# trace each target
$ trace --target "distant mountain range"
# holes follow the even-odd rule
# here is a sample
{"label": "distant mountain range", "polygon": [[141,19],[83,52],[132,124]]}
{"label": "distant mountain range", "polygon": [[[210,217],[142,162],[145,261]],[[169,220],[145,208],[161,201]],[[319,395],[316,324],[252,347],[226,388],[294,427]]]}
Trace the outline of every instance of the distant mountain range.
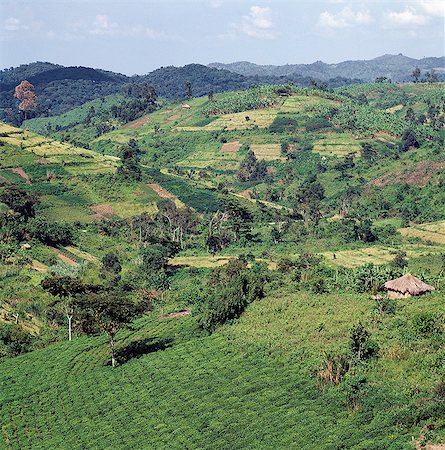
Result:
{"label": "distant mountain range", "polygon": [[373,81],[378,77],[386,77],[396,81],[409,81],[414,67],[419,67],[423,74],[435,68],[440,80],[445,80],[445,57],[431,57],[418,60],[400,55],[386,55],[367,61],[347,61],[336,64],[328,64],[318,61],[312,64],[300,64],[279,66],[254,64],[249,62],[237,62],[229,64],[213,63],[208,66],[197,64],[191,64],[180,67],[169,66],[160,68],[145,75],[130,76],[103,70],[79,66],[67,67],[47,62],[36,62],[0,71],[0,120],[7,114],[18,114],[18,103],[14,96],[14,89],[22,80],[26,79],[35,86],[38,100],[38,107],[34,112],[34,116],[47,116],[56,115],[94,99],[121,92],[124,84],[146,82],[152,85],[160,96],[170,99],[182,99],[186,98],[185,82],[192,82],[192,94],[196,97],[205,95],[211,91],[216,92],[247,89],[252,85],[279,84],[291,82],[298,86],[309,86],[315,81],[324,81],[328,87],[333,88],[345,85]]}
{"label": "distant mountain range", "polygon": [[245,61],[226,64],[220,63],[212,63],[208,65],[209,67],[226,70],[246,76],[289,76],[296,74],[321,80],[326,80],[338,77],[351,78],[356,78],[366,81],[373,81],[377,77],[386,77],[399,82],[412,80],[410,76],[414,68],[418,67],[424,72],[433,69],[437,71],[441,76],[445,74],[445,57],[428,57],[420,59],[411,58],[401,54],[395,55],[388,54],[369,60],[364,60],[346,61],[335,64],[328,64],[321,61],[317,61],[311,64],[262,65],[259,65]]}

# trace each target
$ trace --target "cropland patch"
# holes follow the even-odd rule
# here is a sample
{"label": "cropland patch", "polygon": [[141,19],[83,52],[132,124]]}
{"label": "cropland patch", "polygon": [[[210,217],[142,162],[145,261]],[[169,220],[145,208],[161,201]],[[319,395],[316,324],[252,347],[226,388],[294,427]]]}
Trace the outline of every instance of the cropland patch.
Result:
{"label": "cropland patch", "polygon": [[445,161],[438,162],[434,161],[422,161],[404,170],[389,172],[370,182],[371,185],[381,187],[396,184],[400,184],[417,185],[423,187],[433,175],[443,168],[445,167]]}
{"label": "cropland patch", "polygon": [[88,262],[97,263],[98,259],[94,256],[89,253],[72,246],[65,246],[64,249],[74,255],[78,258]]}
{"label": "cropland patch", "polygon": [[360,141],[356,139],[351,135],[347,133],[326,133],[322,138],[314,142],[313,147],[313,151],[325,156],[330,156],[343,157],[352,153],[359,154],[361,148],[360,145]]}
{"label": "cropland patch", "polygon": [[272,109],[253,110],[242,112],[222,115],[207,125],[199,127],[200,126],[177,127],[176,130],[181,131],[208,131],[231,130],[239,130],[261,128],[268,128],[277,115],[278,109],[274,108]]}
{"label": "cropland patch", "polygon": [[230,142],[224,143],[221,147],[221,152],[235,153],[238,152],[241,147],[241,143],[240,145],[239,141],[232,141],[234,142]]}
{"label": "cropland patch", "polygon": [[112,205],[108,203],[105,203],[101,204],[91,205],[90,208],[93,213],[91,216],[94,219],[101,220],[107,218],[109,218],[115,215]]}
{"label": "cropland patch", "polygon": [[126,124],[123,128],[132,129],[137,129],[141,127],[150,121],[150,117],[147,115],[146,115]]}
{"label": "cropland patch", "polygon": [[159,195],[160,198],[167,199],[174,199],[175,197],[174,195],[167,190],[165,189],[157,183],[149,183],[148,186]]}
{"label": "cropland patch", "polygon": [[440,221],[442,222],[437,222],[421,224],[415,224],[410,227],[402,228],[398,230],[403,236],[410,237],[417,237],[423,241],[427,241],[434,242],[440,244],[445,244],[445,221]]}
{"label": "cropland patch", "polygon": [[285,158],[281,156],[281,148],[280,144],[252,144],[250,148],[254,153],[257,159],[262,160],[268,161],[277,160],[285,160]]}
{"label": "cropland patch", "polygon": [[11,169],[12,171],[13,172],[17,174],[21,177],[26,181],[26,184],[31,184],[31,179],[27,173],[20,167],[15,168]]}
{"label": "cropland patch", "polygon": [[[393,260],[398,249],[389,247],[380,247],[376,246],[353,250],[346,250],[334,252],[326,252],[322,253],[328,263],[348,268],[353,268],[361,266],[368,263],[372,263],[377,265],[387,263]],[[409,258],[422,256],[429,253],[436,254],[443,252],[443,247],[439,246],[427,246],[405,245],[403,248]]]}
{"label": "cropland patch", "polygon": [[316,106],[323,105],[335,104],[336,102],[332,100],[326,99],[321,97],[302,95],[292,95],[285,100],[279,110],[282,113],[298,113],[310,111],[312,109]]}
{"label": "cropland patch", "polygon": [[75,260],[62,253],[61,251],[56,248],[52,247],[49,247],[56,255],[60,260],[66,264],[70,265],[75,267],[79,265]]}

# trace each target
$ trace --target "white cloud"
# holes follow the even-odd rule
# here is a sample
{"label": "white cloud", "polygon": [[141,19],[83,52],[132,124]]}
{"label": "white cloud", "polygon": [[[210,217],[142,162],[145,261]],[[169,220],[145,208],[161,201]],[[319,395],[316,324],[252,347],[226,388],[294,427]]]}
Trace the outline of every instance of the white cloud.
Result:
{"label": "white cloud", "polygon": [[2,28],[7,31],[16,31],[25,30],[29,29],[29,27],[23,24],[19,19],[12,17],[11,17],[3,21],[3,26]]}
{"label": "white cloud", "polygon": [[343,28],[352,26],[357,25],[364,25],[368,24],[372,21],[372,17],[368,11],[360,11],[354,12],[350,7],[346,6],[340,12],[336,13],[331,13],[327,11],[322,12],[319,16],[318,25],[327,28]]}
{"label": "white cloud", "polygon": [[96,15],[92,22],[79,21],[71,24],[70,28],[74,35],[69,32],[66,36],[70,39],[77,39],[89,34],[100,36],[117,37],[137,37],[153,39],[176,39],[176,36],[170,36],[163,32],[161,32],[141,24],[127,26],[123,26],[118,23],[113,21],[106,15]]}
{"label": "white cloud", "polygon": [[272,16],[272,10],[268,7],[252,6],[250,9],[249,14],[243,16],[240,23],[232,26],[237,31],[253,38],[262,39],[275,39],[274,25],[271,18]]}
{"label": "white cloud", "polygon": [[439,17],[445,17],[445,1],[443,0],[418,0],[418,3],[421,8],[423,8],[424,12],[429,15]]}
{"label": "white cloud", "polygon": [[111,22],[107,15],[97,15],[93,23],[92,28],[88,31],[92,34],[101,35],[114,35],[119,33],[118,23],[114,22]]}
{"label": "white cloud", "polygon": [[387,12],[384,16],[386,23],[391,26],[400,27],[412,27],[425,25],[429,21],[428,17],[424,15],[418,14],[415,9],[407,7],[404,11],[398,12],[393,11],[391,12]]}

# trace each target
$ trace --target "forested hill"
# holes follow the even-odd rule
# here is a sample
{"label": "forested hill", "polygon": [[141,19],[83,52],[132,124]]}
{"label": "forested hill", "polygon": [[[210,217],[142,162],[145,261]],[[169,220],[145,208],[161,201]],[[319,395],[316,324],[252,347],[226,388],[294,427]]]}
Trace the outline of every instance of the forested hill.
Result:
{"label": "forested hill", "polygon": [[[129,77],[125,75],[104,70],[85,67],[66,67],[46,62],[38,62],[0,71],[0,118],[16,124],[20,123],[20,115],[17,107],[19,102],[14,98],[14,89],[22,80],[26,79],[35,86],[38,100],[38,107],[33,113],[34,117],[51,116],[60,114],[94,99],[121,92],[124,84],[146,82],[153,86],[159,95],[168,99],[184,99],[189,94],[196,97],[205,95],[212,91],[216,93],[225,91],[246,89],[253,85],[282,84],[290,81],[295,85],[305,87],[321,80],[330,88],[359,83],[379,77],[386,77],[398,81],[408,80],[414,68],[418,66],[421,71],[421,78],[434,69],[439,79],[445,77],[445,58],[426,58],[418,60],[401,55],[386,55],[369,61],[348,61],[337,64],[326,64],[319,61],[309,65],[261,66],[246,62],[234,63],[228,65],[216,63],[206,66],[198,64],[191,64],[181,67],[162,67],[147,74]],[[185,87],[190,82],[191,92],[187,93]]]}
{"label": "forested hill", "polygon": [[[218,92],[247,89],[254,84],[258,85],[284,83],[290,81],[299,86],[309,86],[314,80],[310,77],[305,77],[295,74],[286,77],[276,76],[246,76],[197,64],[191,64],[181,67],[162,67],[146,75],[129,77],[121,74],[102,70],[84,67],[65,67],[49,63],[37,62],[15,68],[6,69],[0,72],[0,111],[5,110],[0,118],[15,124],[20,124],[20,115],[17,107],[19,102],[14,98],[14,89],[22,80],[26,79],[35,86],[38,102],[38,107],[33,113],[34,117],[51,116],[61,114],[94,99],[121,92],[124,84],[147,82],[155,88],[157,94],[168,99],[183,99],[187,97],[185,86],[187,82],[191,83],[191,95],[196,97],[206,95],[211,91]],[[337,78],[326,83],[330,87],[336,87],[359,82],[360,80]]]}
{"label": "forested hill", "polygon": [[358,78],[364,81],[373,81],[375,78],[384,76],[390,78],[394,81],[406,81],[411,80],[410,76],[414,68],[418,67],[424,72],[433,69],[439,72],[439,76],[445,77],[445,57],[430,57],[419,59],[411,58],[401,54],[395,55],[388,54],[369,60],[355,60],[341,62],[337,64],[329,64],[319,61],[309,64],[263,65],[259,65],[249,62],[244,61],[227,64],[219,63],[210,63],[209,67],[228,70],[240,74],[247,76],[288,76],[297,73],[303,76],[316,78],[322,80],[338,77],[354,78]]}

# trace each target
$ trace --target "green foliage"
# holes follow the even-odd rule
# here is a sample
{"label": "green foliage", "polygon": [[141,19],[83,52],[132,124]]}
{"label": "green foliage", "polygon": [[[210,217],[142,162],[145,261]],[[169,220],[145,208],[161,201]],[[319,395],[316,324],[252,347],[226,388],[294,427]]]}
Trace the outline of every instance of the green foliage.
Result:
{"label": "green foliage", "polygon": [[0,361],[6,357],[13,357],[30,350],[32,341],[32,338],[30,334],[25,332],[19,325],[0,323]]}
{"label": "green foliage", "polygon": [[153,272],[156,272],[164,268],[167,264],[169,258],[172,254],[172,249],[165,245],[161,244],[153,244],[143,248],[140,252],[142,259],[142,263],[141,268],[145,274],[153,275]]}
{"label": "green foliage", "polygon": [[240,164],[240,168],[237,174],[238,180],[242,182],[251,181],[260,181],[264,179],[267,175],[267,167],[265,161],[258,161],[253,152],[249,150],[244,160]]}
{"label": "green foliage", "polygon": [[349,345],[350,350],[353,357],[358,360],[366,360],[371,358],[377,355],[379,348],[375,341],[371,340],[369,331],[365,328],[360,321],[356,326],[353,327],[350,334]]}
{"label": "green foliage", "polygon": [[238,318],[242,313],[248,304],[255,300],[263,297],[263,286],[264,280],[262,274],[247,269],[247,263],[239,259],[230,261],[225,267],[216,269],[210,274],[209,285],[210,290],[208,302],[203,306],[201,322],[202,328],[210,332],[214,331],[216,327],[232,319]]}
{"label": "green foliage", "polygon": [[413,319],[412,323],[414,331],[419,335],[429,335],[441,333],[444,323],[443,317],[432,312],[427,312],[416,315]]}
{"label": "green foliage", "polygon": [[401,268],[389,265],[383,265],[379,266],[369,263],[357,268],[352,271],[352,284],[355,290],[362,293],[366,292],[375,293],[381,289],[386,281],[397,278],[402,275]]}
{"label": "green foliage", "polygon": [[281,114],[278,114],[272,123],[269,127],[269,131],[272,133],[293,133],[297,131],[297,127],[298,123],[295,117]]}
{"label": "green foliage", "polygon": [[274,106],[278,102],[279,98],[276,92],[276,88],[272,86],[264,86],[250,89],[245,91],[234,93],[208,103],[203,109],[203,113],[207,115],[218,115],[241,112],[250,110],[266,108]]}
{"label": "green foliage", "polygon": [[29,222],[28,229],[32,237],[43,243],[50,245],[68,245],[73,243],[74,239],[74,231],[72,226],[68,224],[54,223],[48,221],[42,217],[38,217],[33,219]]}

